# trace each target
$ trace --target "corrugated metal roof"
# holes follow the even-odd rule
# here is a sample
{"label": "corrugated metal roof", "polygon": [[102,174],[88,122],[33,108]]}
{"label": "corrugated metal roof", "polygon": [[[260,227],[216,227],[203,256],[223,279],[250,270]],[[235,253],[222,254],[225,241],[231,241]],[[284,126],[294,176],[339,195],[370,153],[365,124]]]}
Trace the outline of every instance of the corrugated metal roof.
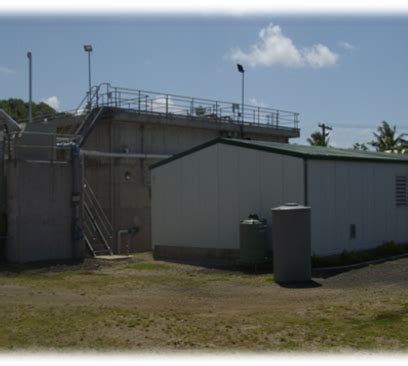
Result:
{"label": "corrugated metal roof", "polygon": [[369,152],[361,151],[350,149],[343,149],[328,147],[307,146],[303,145],[263,141],[227,138],[218,138],[185,151],[163,160],[151,166],[152,169],[164,164],[195,152],[212,145],[219,143],[247,148],[292,156],[307,159],[330,160],[360,161],[375,162],[400,163],[408,163],[408,155],[391,153]]}

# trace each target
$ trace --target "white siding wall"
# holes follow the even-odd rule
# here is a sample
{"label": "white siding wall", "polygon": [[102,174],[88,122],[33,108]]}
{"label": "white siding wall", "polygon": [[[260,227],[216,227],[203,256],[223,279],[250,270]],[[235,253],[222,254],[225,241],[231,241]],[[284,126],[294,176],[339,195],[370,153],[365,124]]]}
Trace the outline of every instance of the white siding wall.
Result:
{"label": "white siding wall", "polygon": [[256,213],[270,222],[270,209],[287,202],[295,202],[304,203],[304,175],[302,159],[223,144],[217,144],[152,170],[152,235],[153,245],[186,246],[206,248],[239,249],[239,221],[252,213]]}
{"label": "white siding wall", "polygon": [[[408,242],[408,207],[397,207],[395,201],[395,176],[400,175],[408,176],[408,166],[403,164],[375,163],[336,161],[308,160],[308,203],[312,208],[312,250],[319,255],[328,255],[338,253],[344,250],[354,250],[371,248],[380,245],[385,241]],[[350,224],[356,224],[356,239],[350,239]]]}

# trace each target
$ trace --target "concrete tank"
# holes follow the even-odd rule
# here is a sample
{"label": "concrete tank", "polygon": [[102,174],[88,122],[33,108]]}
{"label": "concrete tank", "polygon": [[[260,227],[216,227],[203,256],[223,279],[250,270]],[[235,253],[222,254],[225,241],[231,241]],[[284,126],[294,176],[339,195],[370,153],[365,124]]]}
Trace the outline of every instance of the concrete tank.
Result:
{"label": "concrete tank", "polygon": [[295,203],[291,203],[272,209],[272,235],[274,274],[276,282],[287,283],[306,282],[311,280],[311,211],[310,207],[306,207]]}
{"label": "concrete tank", "polygon": [[265,262],[268,256],[267,233],[267,226],[265,220],[260,220],[257,215],[250,215],[248,219],[242,220],[240,223],[240,251],[239,264],[256,264]]}

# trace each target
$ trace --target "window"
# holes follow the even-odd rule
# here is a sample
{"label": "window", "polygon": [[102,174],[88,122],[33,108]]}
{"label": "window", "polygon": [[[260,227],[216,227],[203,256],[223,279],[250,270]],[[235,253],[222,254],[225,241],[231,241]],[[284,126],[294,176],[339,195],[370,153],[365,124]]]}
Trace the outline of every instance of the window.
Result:
{"label": "window", "polygon": [[396,206],[406,206],[408,205],[407,194],[407,177],[405,176],[396,176],[395,181],[395,194]]}

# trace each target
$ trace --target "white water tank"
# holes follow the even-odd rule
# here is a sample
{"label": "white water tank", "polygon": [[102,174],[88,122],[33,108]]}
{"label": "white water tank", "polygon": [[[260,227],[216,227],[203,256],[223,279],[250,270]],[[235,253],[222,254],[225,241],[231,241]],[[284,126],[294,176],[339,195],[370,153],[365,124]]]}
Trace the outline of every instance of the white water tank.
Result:
{"label": "white water tank", "polygon": [[311,208],[294,203],[289,203],[282,206],[278,207],[272,209],[272,237],[273,253],[274,273],[275,281],[279,283],[291,283],[306,282],[311,280]]}

